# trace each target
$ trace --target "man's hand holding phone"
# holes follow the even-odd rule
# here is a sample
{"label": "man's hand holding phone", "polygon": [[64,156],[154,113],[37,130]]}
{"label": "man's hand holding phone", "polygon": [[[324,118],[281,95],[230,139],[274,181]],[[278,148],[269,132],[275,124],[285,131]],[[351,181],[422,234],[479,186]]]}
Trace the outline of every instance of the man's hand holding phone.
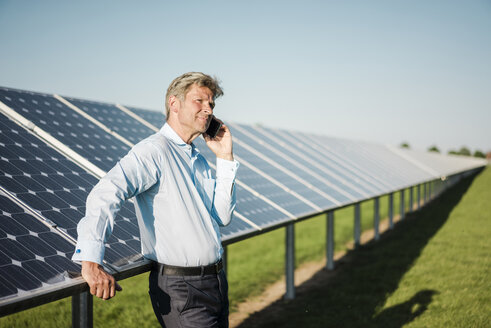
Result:
{"label": "man's hand holding phone", "polygon": [[223,123],[219,120],[213,116],[212,117],[212,118],[208,127],[208,128],[205,133],[212,138],[215,138],[219,131]]}
{"label": "man's hand holding phone", "polygon": [[209,126],[207,130],[203,135],[207,145],[213,152],[217,157],[223,159],[233,161],[232,142],[232,136],[230,131],[226,125],[222,121],[218,119],[213,116]]}

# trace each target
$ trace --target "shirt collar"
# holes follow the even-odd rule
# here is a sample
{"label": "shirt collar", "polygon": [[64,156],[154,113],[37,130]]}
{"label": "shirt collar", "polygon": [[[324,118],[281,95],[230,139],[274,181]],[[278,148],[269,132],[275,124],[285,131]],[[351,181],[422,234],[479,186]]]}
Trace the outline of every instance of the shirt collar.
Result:
{"label": "shirt collar", "polygon": [[166,138],[170,140],[177,145],[177,146],[188,154],[189,157],[196,156],[199,152],[197,148],[195,147],[194,143],[189,144],[185,143],[182,139],[168,123],[165,123],[163,127],[160,129],[159,133],[163,134]]}

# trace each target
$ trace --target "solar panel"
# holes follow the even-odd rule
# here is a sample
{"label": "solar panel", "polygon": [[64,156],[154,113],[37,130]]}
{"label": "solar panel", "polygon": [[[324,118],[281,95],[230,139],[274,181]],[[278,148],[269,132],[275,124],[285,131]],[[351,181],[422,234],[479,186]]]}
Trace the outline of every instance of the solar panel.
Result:
{"label": "solar panel", "polygon": [[360,185],[364,185],[365,187],[375,191],[375,192],[371,194],[373,196],[384,192],[391,187],[386,182],[386,181],[377,175],[370,171],[370,167],[367,167],[364,162],[359,162],[355,161],[360,157],[354,156],[348,151],[342,147],[332,147],[337,145],[334,138],[328,138],[302,133],[300,134],[307,144],[314,148],[316,152],[322,156],[323,158],[330,159],[344,166],[352,172],[357,174],[360,178]]}
{"label": "solar panel", "polygon": [[383,146],[379,146],[363,142],[353,142],[353,141],[329,138],[329,146],[335,151],[341,152],[355,162],[361,163],[365,166],[372,176],[383,182],[385,186],[383,193],[385,193],[403,188],[411,184],[409,182],[408,174],[396,166],[401,164],[406,171],[411,171],[418,170],[421,175],[425,173],[408,163],[402,163],[398,161],[400,159],[384,149]]}
{"label": "solar panel", "polygon": [[[236,208],[234,213],[236,218],[231,221],[230,225],[221,228],[222,240],[226,241],[235,236],[240,231],[247,232],[239,228],[244,224],[241,221],[251,222],[261,229],[263,229],[292,220],[293,215],[282,209],[277,206],[261,195],[255,189],[253,190],[239,181],[235,186],[237,199]],[[201,153],[212,166],[213,175],[216,175],[214,165],[216,157],[206,145],[201,137],[193,141]],[[243,171],[242,165],[238,172],[239,174]],[[301,203],[298,199],[293,198],[293,201]],[[251,232],[258,230],[254,228],[249,231]],[[311,208],[305,207],[308,212]],[[269,187],[275,188],[274,185]],[[274,189],[278,192],[281,191]]]}
{"label": "solar panel", "polygon": [[128,109],[132,112],[134,113],[159,129],[165,124],[166,120],[164,113],[161,111],[157,111],[142,109],[130,106],[123,106]]}
{"label": "solar panel", "polygon": [[144,125],[133,118],[114,105],[106,103],[90,101],[67,97],[62,97],[72,104],[106,126],[134,144],[135,144],[154,133],[150,128]]}
{"label": "solar panel", "polygon": [[[43,216],[52,221],[62,230],[72,237],[76,239],[76,225],[85,213],[85,201],[88,194],[98,180],[88,173],[2,114],[0,114],[0,131],[2,138],[0,145],[0,185],[32,208],[40,212]],[[116,219],[115,228],[107,243],[105,260],[112,265],[119,267],[141,259],[138,227],[132,204],[125,204]]]}
{"label": "solar panel", "polygon": [[[270,200],[277,205],[291,214],[295,217],[301,217],[309,215],[315,212],[315,207],[309,205],[280,186],[266,179],[260,174],[252,169],[251,166],[245,165],[243,161],[239,160],[241,162],[241,166],[237,173],[237,180],[245,185],[249,187],[262,196]],[[200,137],[194,140],[194,142],[208,162],[213,163],[216,157],[206,145],[204,140]],[[259,217],[248,217],[260,226],[268,225],[272,222],[276,222],[270,218],[261,216]],[[242,211],[241,207],[237,203],[237,211],[240,212]],[[237,154],[237,148],[234,143],[234,154]],[[285,218],[282,214],[280,221],[282,222]],[[239,194],[237,194],[238,200],[239,198]]]}
{"label": "solar panel", "polygon": [[129,151],[130,147],[96,125],[83,117],[70,108],[53,97],[49,95],[5,88],[0,86],[0,101],[8,106],[15,111],[29,120],[101,169],[107,171],[114,166],[117,161]]}
{"label": "solar panel", "polygon": [[332,175],[328,177],[324,172],[314,168],[305,157],[291,154],[287,155],[287,151],[273,139],[261,134],[256,130],[249,126],[237,124],[231,124],[234,129],[234,136],[246,143],[257,151],[272,159],[275,162],[293,172],[310,185],[319,193],[323,194],[325,198],[329,200],[326,206],[338,206],[355,201],[357,199],[354,195],[361,197],[354,189],[346,186],[339,188],[341,181]]}
{"label": "solar panel", "polygon": [[80,266],[74,263],[70,259],[73,253],[74,245],[61,236],[55,229],[44,224],[28,210],[17,203],[0,190],[0,301],[27,293],[34,293],[48,287],[57,287],[62,288],[74,281],[70,277],[70,271],[80,272]]}
{"label": "solar panel", "polygon": [[[286,142],[283,138],[276,136],[274,129],[267,129],[255,126],[239,125],[250,134],[255,136],[260,140],[264,140],[262,143],[264,144],[266,153],[276,152],[280,154],[288,160],[299,164],[311,173],[317,180],[317,184],[329,186],[332,190],[333,188],[337,194],[342,194],[338,197],[342,202],[349,201],[355,201],[367,197],[368,193],[357,186],[357,181],[339,169],[341,168],[324,161],[321,162],[305,152],[305,148],[297,143]],[[292,138],[295,138],[293,133]]]}
{"label": "solar panel", "polygon": [[438,175],[432,174],[422,169],[411,162],[406,160],[390,150],[385,146],[371,143],[359,143],[358,147],[363,147],[365,156],[373,155],[380,159],[381,167],[385,170],[394,172],[394,175],[400,176],[401,184],[399,187],[406,187],[409,185],[414,185],[425,181],[434,179],[439,177]]}
{"label": "solar panel", "polygon": [[256,128],[262,132],[272,136],[278,140],[282,140],[287,145],[297,150],[296,152],[301,154],[314,162],[320,164],[315,166],[319,171],[323,171],[332,176],[333,175],[342,179],[339,187],[354,189],[365,198],[380,193],[382,189],[363,172],[355,167],[351,166],[338,155],[327,149],[321,148],[315,143],[309,141],[303,134],[299,133],[294,134],[284,130],[270,129]]}
{"label": "solar panel", "polygon": [[[310,186],[305,184],[294,177],[263,159],[244,145],[240,143],[235,138],[234,147],[234,152],[243,164],[247,163],[249,167],[254,169],[266,178],[271,177],[277,182],[284,186],[292,193],[302,196],[302,201],[304,202],[317,211],[331,207],[335,204],[331,201],[330,201],[317,192],[313,190]],[[248,182],[244,179],[246,183]]]}
{"label": "solar panel", "polygon": [[394,152],[406,160],[413,163],[431,174],[443,177],[449,176],[464,171],[469,170],[486,165],[488,164],[485,159],[476,158],[454,155],[444,155],[432,152],[426,152],[409,149],[404,149],[391,147],[390,150]]}
{"label": "solar panel", "polygon": [[233,219],[230,224],[224,227],[220,227],[220,230],[222,243],[227,244],[246,235],[249,235],[260,230],[258,228],[242,220],[237,219]]}

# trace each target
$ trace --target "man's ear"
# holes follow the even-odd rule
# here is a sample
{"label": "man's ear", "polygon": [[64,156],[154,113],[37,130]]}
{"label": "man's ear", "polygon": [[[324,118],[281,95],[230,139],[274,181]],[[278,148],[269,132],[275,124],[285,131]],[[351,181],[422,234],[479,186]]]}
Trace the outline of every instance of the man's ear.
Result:
{"label": "man's ear", "polygon": [[169,101],[169,106],[170,112],[178,113],[180,106],[180,101],[175,95],[171,95],[169,98],[168,103]]}

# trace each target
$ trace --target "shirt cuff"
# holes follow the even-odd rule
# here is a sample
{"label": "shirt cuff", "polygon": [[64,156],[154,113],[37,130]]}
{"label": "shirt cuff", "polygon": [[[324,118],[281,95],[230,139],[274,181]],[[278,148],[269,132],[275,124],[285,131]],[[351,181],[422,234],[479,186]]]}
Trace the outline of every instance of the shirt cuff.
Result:
{"label": "shirt cuff", "polygon": [[88,261],[97,263],[102,265],[103,260],[104,256],[104,244],[99,242],[93,241],[78,241],[76,245],[75,251],[72,257],[72,261],[79,263],[83,261]]}
{"label": "shirt cuff", "polygon": [[240,165],[236,160],[231,161],[220,158],[217,158],[216,165],[217,169],[216,170],[217,179],[235,179],[236,174],[237,170]]}

